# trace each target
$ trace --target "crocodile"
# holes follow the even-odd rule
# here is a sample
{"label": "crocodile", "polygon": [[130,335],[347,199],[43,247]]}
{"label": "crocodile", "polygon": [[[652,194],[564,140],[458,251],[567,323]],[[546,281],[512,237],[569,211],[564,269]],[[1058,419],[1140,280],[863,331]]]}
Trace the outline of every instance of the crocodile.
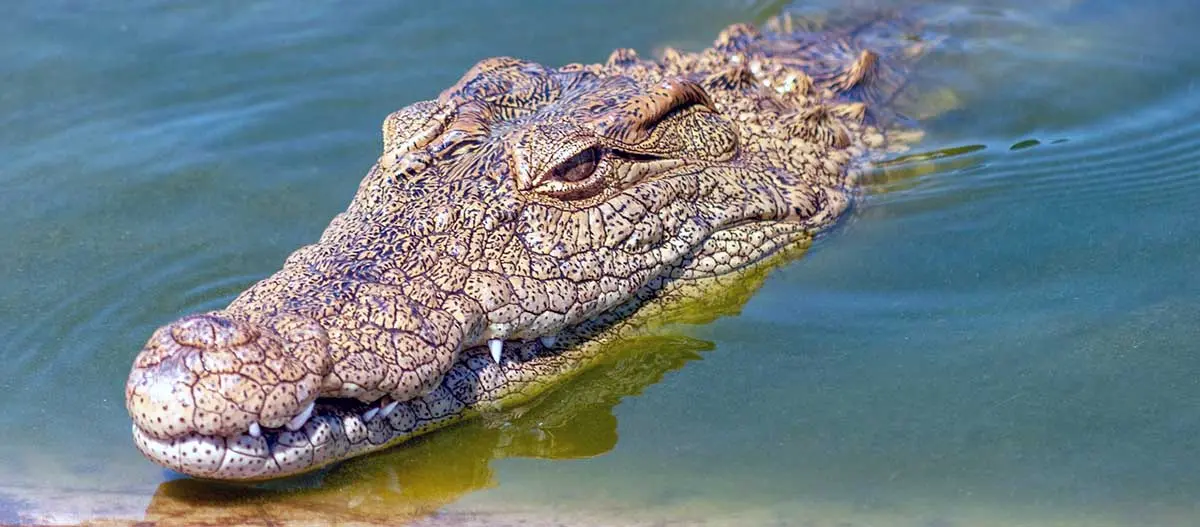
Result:
{"label": "crocodile", "polygon": [[896,109],[912,65],[930,46],[908,23],[884,16],[850,26],[813,29],[776,17],[761,28],[741,23],[722,30],[711,47],[695,53],[666,48],[653,60],[619,48],[602,64],[571,64],[556,68],[507,57],[483,59],[435,99],[415,103],[390,114],[382,124],[383,148],[346,210],[334,217],[317,242],[294,251],[274,274],[252,285],[221,310],[187,316],[156,330],[134,360],[125,391],[135,445],[151,461],[197,478],[256,481],[299,474],[384,448],[496,409],[521,405],[603,361],[606,347],[680,317],[680,306],[717,295],[740,279],[786,261],[851,208],[863,171],[889,149],[912,139],[912,128]]}

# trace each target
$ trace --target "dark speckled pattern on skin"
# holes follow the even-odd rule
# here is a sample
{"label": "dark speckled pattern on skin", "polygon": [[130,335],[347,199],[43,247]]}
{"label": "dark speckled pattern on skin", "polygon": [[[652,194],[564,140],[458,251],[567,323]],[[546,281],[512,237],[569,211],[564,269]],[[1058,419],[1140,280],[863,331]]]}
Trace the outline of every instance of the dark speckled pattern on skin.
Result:
{"label": "dark speckled pattern on skin", "polygon": [[668,49],[659,61],[642,60],[631,50],[616,50],[605,64],[551,68],[511,58],[484,59],[435,100],[415,103],[390,115],[383,124],[383,152],[346,211],[335,217],[318,242],[293,252],[279,271],[244,292],[222,311],[186,317],[156,331],[135,362],[125,391],[136,443],[150,459],[188,475],[226,479],[261,479],[295,474],[384,447],[499,405],[518,404],[594,363],[604,342],[632,333],[682,300],[705,296],[726,281],[777,261],[785,250],[803,245],[847,210],[858,167],[901,137],[890,132],[892,99],[901,89],[907,65],[923,52],[924,43],[900,34],[890,19],[825,33],[794,31],[788,19],[773,21],[764,34],[742,24],[724,30],[712,48],[691,55]]}

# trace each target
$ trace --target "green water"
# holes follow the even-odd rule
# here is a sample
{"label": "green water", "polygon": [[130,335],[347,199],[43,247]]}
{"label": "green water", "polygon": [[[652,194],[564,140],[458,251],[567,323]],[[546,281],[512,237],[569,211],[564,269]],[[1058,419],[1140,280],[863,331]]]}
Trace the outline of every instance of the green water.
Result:
{"label": "green water", "polygon": [[[0,26],[0,451],[0,523],[152,520],[167,523],[253,521],[457,524],[461,523],[895,525],[1200,525],[1200,225],[1195,220],[1200,200],[1200,57],[1195,52],[1200,6],[1191,0],[896,1],[887,5],[917,8],[947,40],[923,65],[922,84],[953,90],[953,108],[922,121],[927,136],[912,155],[877,172],[862,207],[803,258],[776,271],[738,314],[654,340],[527,408],[449,430],[313,477],[262,488],[228,488],[182,479],[143,460],[132,444],[121,392],[131,359],[155,327],[188,312],[221,307],[246,286],[274,271],[290,251],[315,239],[333,215],[343,209],[378,150],[380,119],[403,104],[434,96],[480,58],[509,54],[549,64],[601,61],[616,47],[701,49],[728,23],[763,20],[783,5],[732,0],[697,2],[464,2],[375,4],[339,2],[134,3],[8,2]],[[827,0],[789,9],[818,15],[840,3]]]}

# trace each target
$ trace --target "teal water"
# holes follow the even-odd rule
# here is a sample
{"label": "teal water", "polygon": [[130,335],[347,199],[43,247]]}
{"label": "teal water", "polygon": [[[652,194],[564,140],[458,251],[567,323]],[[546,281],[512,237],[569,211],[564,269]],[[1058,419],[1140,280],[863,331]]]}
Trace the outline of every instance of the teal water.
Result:
{"label": "teal water", "polygon": [[527,411],[446,431],[382,455],[342,465],[324,476],[265,489],[225,489],[179,479],[142,459],[132,444],[121,391],[132,358],[154,328],[185,313],[219,307],[314,238],[346,204],[379,148],[379,121],[393,109],[434,95],[482,57],[509,54],[549,64],[601,61],[616,47],[700,49],[730,22],[761,21],[782,9],[817,15],[841,4],[830,0],[795,6],[733,0],[697,2],[380,4],[259,2],[98,4],[11,2],[0,22],[0,415],[0,522],[264,520],[458,523],[894,525],[1200,525],[1200,277],[1200,147],[1200,57],[1193,52],[1200,7],[1190,0],[892,1],[918,10],[948,40],[923,64],[921,83],[954,102],[920,122],[927,135],[913,152],[877,171],[861,208],[801,259],[778,270],[739,313],[650,344],[655,360],[628,360],[580,379]]}

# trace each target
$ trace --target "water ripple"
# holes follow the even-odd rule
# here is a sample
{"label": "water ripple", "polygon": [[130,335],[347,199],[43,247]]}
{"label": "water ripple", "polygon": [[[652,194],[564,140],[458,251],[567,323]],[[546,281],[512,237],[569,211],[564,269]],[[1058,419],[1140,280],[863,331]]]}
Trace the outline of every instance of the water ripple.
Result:
{"label": "water ripple", "polygon": [[[242,289],[262,276],[230,276],[219,271],[224,255],[217,252],[197,250],[195,246],[179,246],[138,260],[127,268],[105,275],[104,280],[72,292],[69,302],[61,302],[24,320],[22,327],[8,336],[7,347],[15,352],[9,355],[11,372],[31,381],[31,385],[62,384],[71,380],[62,378],[72,374],[60,371],[66,365],[87,363],[92,356],[100,355],[132,357],[153,328],[168,321],[164,317],[217,308],[231,300]],[[115,353],[107,349],[115,345],[128,351]],[[47,339],[47,335],[57,335],[55,339]]]}
{"label": "water ripple", "polygon": [[[1195,199],[1200,183],[1200,103],[1185,98],[1165,101],[1150,107],[1130,110],[1108,126],[1058,132],[1056,137],[941,148],[904,156],[884,165],[884,175],[876,178],[875,194],[880,203],[926,204],[930,207],[915,207],[909,210],[937,210],[948,202],[973,207],[985,199],[1002,204],[1029,200],[1050,201],[1062,206],[1085,205],[1103,207],[1117,202],[1137,201],[1165,206],[1182,204]],[[917,183],[903,182],[916,177]]]}

